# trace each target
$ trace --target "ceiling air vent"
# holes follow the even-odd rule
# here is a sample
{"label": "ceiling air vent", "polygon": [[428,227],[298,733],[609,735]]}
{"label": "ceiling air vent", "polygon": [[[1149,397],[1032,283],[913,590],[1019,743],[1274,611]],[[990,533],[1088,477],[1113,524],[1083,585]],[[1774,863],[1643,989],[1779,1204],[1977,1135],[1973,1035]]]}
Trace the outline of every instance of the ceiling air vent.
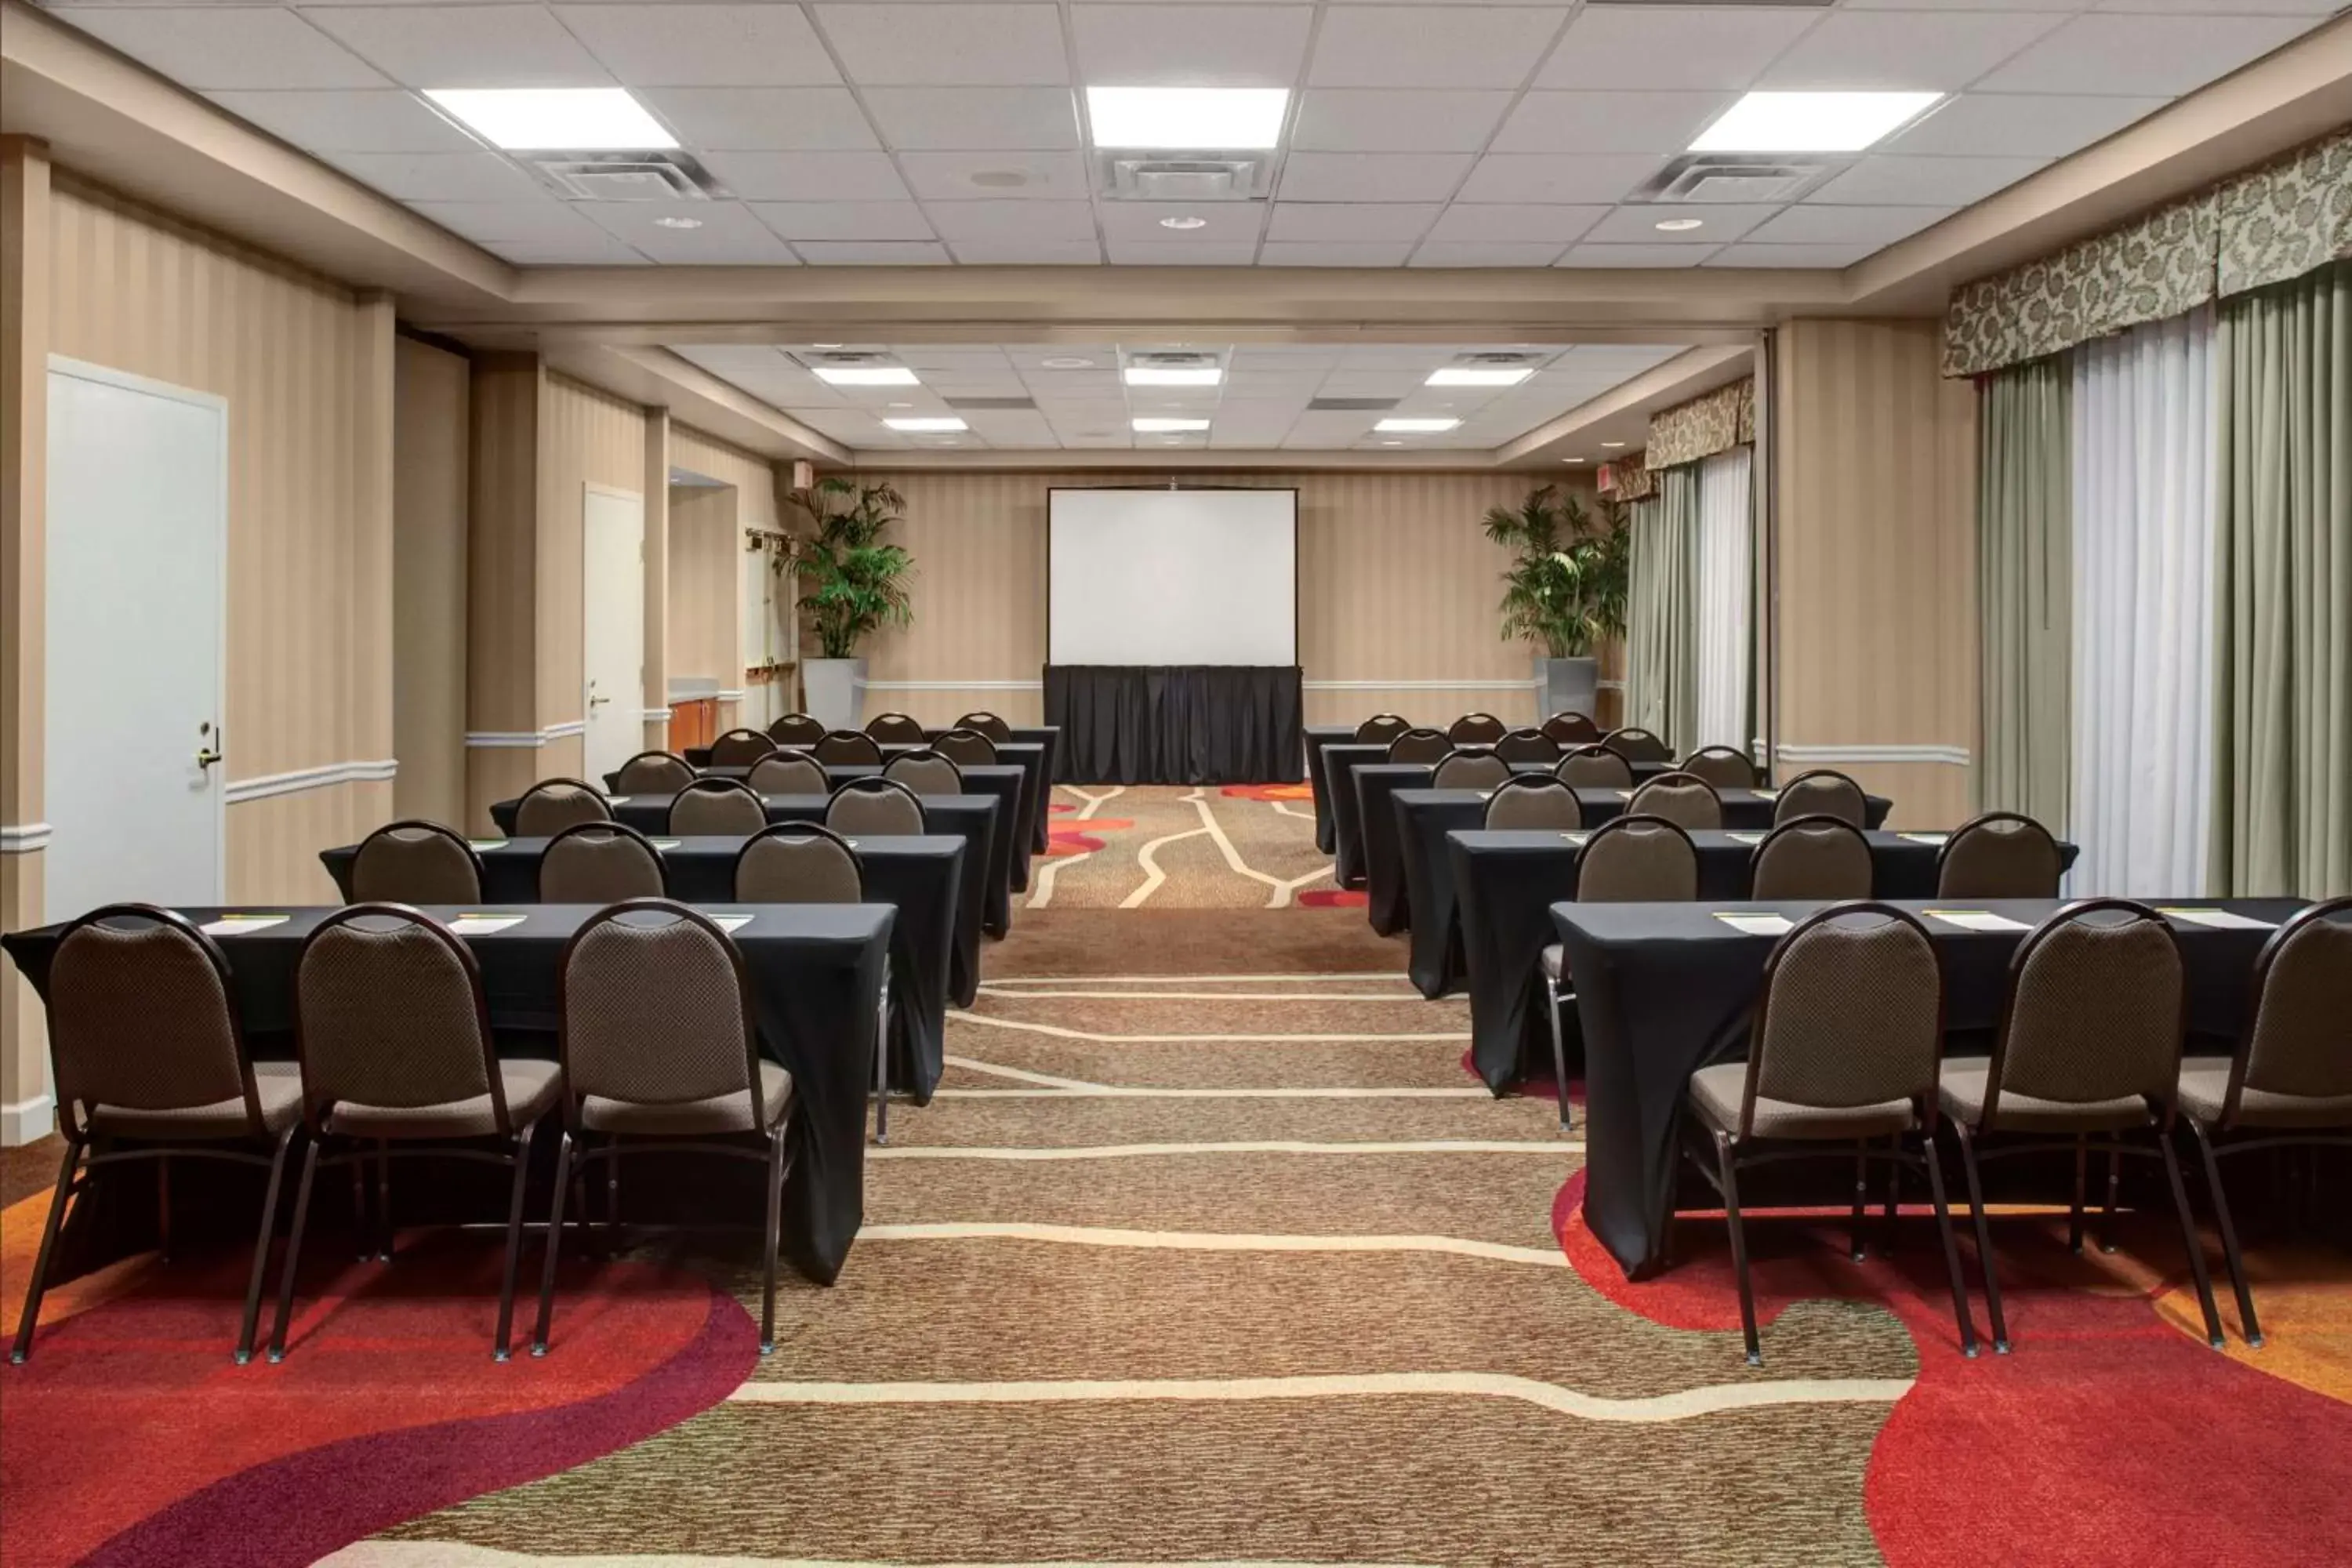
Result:
{"label": "ceiling air vent", "polygon": [[1165,369],[1205,369],[1217,367],[1220,363],[1219,355],[1212,352],[1182,350],[1131,351],[1124,356],[1126,364],[1133,368]]}
{"label": "ceiling air vent", "polygon": [[1677,5],[1763,8],[1826,8],[1834,4],[1836,0],[1587,0],[1593,6],[1636,5],[1647,6]]}
{"label": "ceiling air vent", "polygon": [[704,201],[725,194],[709,174],[689,155],[676,152],[659,151],[636,153],[538,153],[520,154],[538,174],[567,199],[581,201]]}
{"label": "ceiling air vent", "polygon": [[797,353],[790,355],[806,367],[875,368],[897,366],[899,363],[895,356],[887,353],[868,351],[843,351],[834,352]]}
{"label": "ceiling air vent", "polygon": [[1846,166],[1851,160],[1806,155],[1697,153],[1675,158],[1628,199],[1635,202],[1706,204],[1710,203],[1774,204],[1796,200]]}
{"label": "ceiling air vent", "polygon": [[1383,412],[1396,407],[1401,400],[1396,398],[1333,396],[1312,398],[1307,405],[1308,411],[1329,412]]}
{"label": "ceiling air vent", "polygon": [[950,397],[943,400],[950,408],[962,412],[1030,411],[1037,406],[1033,398],[1023,396],[971,396],[968,397]]}
{"label": "ceiling air vent", "polygon": [[1272,170],[1271,154],[1261,153],[1209,153],[1186,156],[1159,156],[1146,153],[1106,153],[1100,155],[1100,185],[1107,198],[1137,201],[1201,202],[1254,200],[1266,194]]}

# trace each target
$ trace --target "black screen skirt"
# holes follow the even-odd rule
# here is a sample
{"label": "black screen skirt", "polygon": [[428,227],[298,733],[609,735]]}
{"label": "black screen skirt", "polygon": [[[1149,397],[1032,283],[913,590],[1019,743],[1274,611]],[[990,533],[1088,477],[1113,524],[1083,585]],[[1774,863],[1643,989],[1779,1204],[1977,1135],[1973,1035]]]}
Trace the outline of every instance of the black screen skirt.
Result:
{"label": "black screen skirt", "polygon": [[1057,783],[1204,784],[1297,783],[1304,779],[1301,669],[1295,666],[1047,666],[1044,672],[1045,723],[1061,727]]}

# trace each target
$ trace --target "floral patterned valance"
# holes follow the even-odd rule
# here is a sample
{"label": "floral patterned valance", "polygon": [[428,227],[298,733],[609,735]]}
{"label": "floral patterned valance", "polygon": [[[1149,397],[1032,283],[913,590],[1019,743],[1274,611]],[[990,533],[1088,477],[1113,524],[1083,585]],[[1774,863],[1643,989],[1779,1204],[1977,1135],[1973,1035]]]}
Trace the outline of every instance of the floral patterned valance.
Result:
{"label": "floral patterned valance", "polygon": [[1656,492],[1657,479],[1645,465],[1645,454],[1637,452],[1600,466],[1596,485],[1600,493],[1628,502],[1647,499]]}
{"label": "floral patterned valance", "polygon": [[1751,444],[1755,437],[1754,380],[1749,376],[1652,416],[1643,466],[1654,470],[1696,461],[1742,444]]}
{"label": "floral patterned valance", "polygon": [[2223,184],[2218,195],[2218,292],[2229,296],[2294,279],[2337,258],[2352,257],[2352,132],[2307,147],[2287,161]]}

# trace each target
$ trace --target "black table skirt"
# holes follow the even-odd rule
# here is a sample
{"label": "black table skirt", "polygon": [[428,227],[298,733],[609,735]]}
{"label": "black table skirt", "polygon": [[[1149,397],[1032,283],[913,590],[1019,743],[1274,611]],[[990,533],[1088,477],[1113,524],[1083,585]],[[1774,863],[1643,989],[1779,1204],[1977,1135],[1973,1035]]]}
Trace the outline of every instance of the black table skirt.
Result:
{"label": "black table skirt", "polygon": [[1324,752],[1328,746],[1354,743],[1355,725],[1314,725],[1304,728],[1307,774],[1314,803],[1317,849],[1326,854],[1334,853],[1335,844],[1329,786],[1326,772]]}
{"label": "black table skirt", "polygon": [[[894,916],[887,905],[705,907],[707,912],[745,912],[754,918],[732,935],[750,975],[761,1046],[793,1074],[793,1101],[788,1130],[793,1163],[784,1195],[782,1250],[798,1271],[823,1284],[835,1279],[862,1221],[863,1158],[877,1009]],[[463,938],[478,963],[494,1031],[502,1054],[551,1056],[559,1010],[561,954],[569,937],[595,910],[588,906],[537,905],[517,927]],[[240,1016],[257,1059],[292,1058],[293,976],[302,940],[331,910],[250,905],[251,910],[290,915],[282,924],[218,941],[231,968]],[[707,1220],[758,1219],[763,1179],[749,1163],[678,1156],[643,1162],[646,1176],[631,1183],[632,1203],[665,1164],[678,1172],[668,1196],[687,1194],[687,1212]],[[131,1235],[76,1237],[74,1258],[93,1267],[152,1236],[152,1188],[146,1171],[122,1166],[146,1189],[122,1203],[88,1205],[90,1229],[112,1220]],[[0,942],[37,992],[44,994],[60,927],[0,936]],[[209,1162],[182,1161],[173,1173],[176,1202],[194,1216],[212,1207],[199,1193],[217,1170],[226,1182],[249,1173]],[[395,1194],[404,1215],[425,1182],[404,1180]],[[552,1163],[552,1127],[536,1142],[533,1161]],[[201,923],[223,911],[190,909],[182,911]],[[465,910],[430,906],[425,911],[446,921]],[[530,1211],[545,1214],[544,1181]],[[238,1227],[250,1224],[251,1207],[238,1205]]]}
{"label": "black table skirt", "polygon": [[[1039,747],[1040,763],[1027,803],[1033,818],[1032,852],[1044,853],[1051,847],[1048,828],[1052,783],[1059,776],[1060,731],[1055,726],[1043,725],[1035,726],[1009,726],[1013,745]],[[944,728],[926,728],[927,738],[934,741],[949,731]],[[1006,743],[999,742],[1000,752]]]}
{"label": "black table skirt", "polygon": [[[991,937],[1003,938],[1009,930],[1011,912],[1011,861],[1014,846],[1013,836],[997,832],[1000,798],[992,794],[923,797],[926,827],[932,833],[955,835],[966,840],[965,868],[986,867],[983,877],[965,879],[967,896],[980,900],[982,930]],[[672,796],[656,795],[610,797],[614,818],[649,837],[667,837]],[[830,800],[824,795],[762,795],[769,822],[822,822]],[[518,800],[494,802],[489,812],[501,833],[512,835]],[[970,998],[958,989],[959,1005],[968,1005]],[[977,984],[976,972],[968,978]]]}
{"label": "black table skirt", "polygon": [[1207,784],[1297,783],[1303,778],[1301,670],[1297,667],[1222,666],[1160,667],[1047,665],[1045,670],[1045,710],[1049,724],[1064,731],[1056,781],[1084,784]]}
{"label": "black table skirt", "polygon": [[[1385,746],[1331,744],[1324,749],[1323,763],[1331,798],[1335,877],[1343,886],[1388,889],[1387,918],[1401,921],[1404,911],[1401,886],[1395,882],[1394,844],[1388,825],[1387,796],[1396,789],[1427,787],[1434,769],[1425,764],[1387,763]],[[1638,783],[1670,768],[1670,763],[1637,763],[1629,764]],[[1515,774],[1549,773],[1556,764],[1524,763],[1512,765]],[[1383,903],[1377,890],[1372,900],[1377,910]]]}
{"label": "black table skirt", "polygon": [[[959,970],[977,977],[979,905],[962,898],[961,871],[966,843],[956,836],[861,836],[852,841],[860,859],[865,899],[897,910],[891,941],[892,1082],[927,1104],[943,1070],[944,1013],[953,974]],[[660,842],[667,892],[680,901],[699,905],[732,903],[734,866],[744,839],[722,837],[696,837]],[[539,873],[545,838],[514,838],[494,845],[478,842],[486,907],[538,904]],[[322,850],[320,859],[344,899],[352,898],[350,878],[356,845]]]}
{"label": "black table skirt", "polygon": [[[1712,917],[1716,904],[1560,904],[1551,913],[1574,980],[1586,1057],[1586,1185],[1582,1209],[1591,1229],[1633,1278],[1660,1269],[1678,1173],[1677,1129],[1689,1076],[1716,1060],[1744,1059],[1750,1011],[1775,938],[1742,932]],[[2227,1054],[2241,1029],[2254,957],[2270,931],[2222,930],[2174,921],[2186,974],[2189,1054]],[[2009,963],[2022,932],[1979,932],[1944,925],[1927,920],[1942,966],[1947,1026],[1963,1054],[1982,1054],[1998,1025]],[[2303,906],[2292,900],[2167,900],[2166,903],[2222,907],[2275,923]],[[1967,904],[2036,926],[2063,905],[2057,900],[1969,900]],[[1821,907],[1817,902],[1736,905],[1799,919]]]}

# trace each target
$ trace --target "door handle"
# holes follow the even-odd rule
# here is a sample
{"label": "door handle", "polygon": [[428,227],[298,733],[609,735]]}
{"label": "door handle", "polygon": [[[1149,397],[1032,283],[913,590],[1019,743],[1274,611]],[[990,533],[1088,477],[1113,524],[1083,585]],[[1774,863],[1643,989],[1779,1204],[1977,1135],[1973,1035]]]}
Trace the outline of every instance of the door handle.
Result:
{"label": "door handle", "polygon": [[207,770],[225,760],[225,729],[215,733],[214,726],[208,722],[199,726],[200,742],[194,760],[201,770]]}
{"label": "door handle", "polygon": [[225,753],[219,751],[208,748],[202,748],[195,753],[195,761],[200,769],[206,769],[225,760]]}
{"label": "door handle", "polygon": [[589,706],[592,708],[608,703],[612,700],[611,699],[592,694],[588,699]]}

